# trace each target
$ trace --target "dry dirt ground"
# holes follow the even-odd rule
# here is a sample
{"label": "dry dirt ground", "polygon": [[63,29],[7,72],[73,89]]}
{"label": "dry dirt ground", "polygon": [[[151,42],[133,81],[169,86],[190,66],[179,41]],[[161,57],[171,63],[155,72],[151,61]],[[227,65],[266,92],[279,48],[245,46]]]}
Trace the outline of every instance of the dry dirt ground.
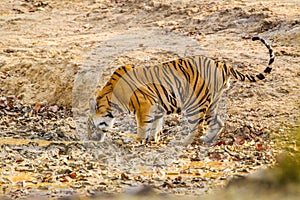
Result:
{"label": "dry dirt ground", "polygon": [[[300,107],[300,2],[295,0],[265,0],[261,1],[249,0],[224,1],[214,0],[195,1],[191,0],[164,1],[160,0],[115,0],[77,0],[73,1],[1,0],[0,5],[0,156],[0,198],[45,198],[102,196],[107,193],[123,192],[134,193],[152,191],[160,193],[199,195],[217,190],[224,187],[231,178],[243,176],[262,168],[275,165],[275,158],[284,147],[296,152],[298,147],[289,130],[297,125]],[[100,88],[114,70],[121,64],[147,65],[154,64],[180,57],[198,54],[216,58],[237,66],[244,72],[258,73],[264,69],[268,60],[268,52],[262,44],[246,39],[255,35],[263,36],[272,46],[276,55],[272,73],[265,80],[258,83],[248,84],[232,80],[230,89],[224,95],[220,114],[226,121],[225,130],[213,146],[198,145],[186,147],[170,146],[168,141],[181,138],[186,132],[186,124],[180,116],[172,116],[165,121],[163,141],[159,144],[138,145],[134,141],[135,126],[131,116],[123,115],[119,117],[112,133],[104,144],[87,140],[85,123],[88,106],[87,101],[93,94],[96,88]],[[149,185],[153,189],[143,189],[141,185]]]}

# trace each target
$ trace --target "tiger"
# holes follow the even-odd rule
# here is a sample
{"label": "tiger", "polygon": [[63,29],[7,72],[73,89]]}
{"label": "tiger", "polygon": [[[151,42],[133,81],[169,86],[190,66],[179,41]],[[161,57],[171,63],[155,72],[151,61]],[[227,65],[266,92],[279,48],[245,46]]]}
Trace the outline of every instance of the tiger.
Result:
{"label": "tiger", "polygon": [[199,141],[205,143],[213,143],[224,128],[224,123],[217,114],[219,102],[222,95],[230,86],[229,79],[232,77],[238,80],[248,82],[256,82],[264,79],[272,70],[271,65],[274,61],[275,55],[273,50],[266,40],[257,36],[251,40],[262,42],[269,52],[269,61],[267,66],[263,72],[256,75],[243,74],[234,67],[219,60],[200,55],[181,58],[156,65],[148,66],[136,67],[129,65],[122,66],[115,70],[105,85],[100,91],[96,91],[96,96],[90,99],[90,113],[88,119],[89,133],[89,137],[96,140],[104,141],[106,133],[113,125],[115,117],[124,112],[133,113],[135,117],[137,125],[137,140],[142,143],[150,141],[158,142],[163,128],[164,116],[172,114],[179,114],[186,118],[189,129],[189,134],[179,143],[186,145]]}

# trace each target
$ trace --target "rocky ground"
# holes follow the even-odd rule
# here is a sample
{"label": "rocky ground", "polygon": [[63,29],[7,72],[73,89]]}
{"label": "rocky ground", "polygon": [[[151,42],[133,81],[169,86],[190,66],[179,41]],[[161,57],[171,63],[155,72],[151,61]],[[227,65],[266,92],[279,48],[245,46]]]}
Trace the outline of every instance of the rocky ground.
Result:
{"label": "rocky ground", "polygon": [[[296,1],[215,1],[211,0],[197,1],[188,0],[170,1],[108,1],[104,0],[84,1],[47,1],[25,0],[15,1],[5,0],[0,3],[0,159],[0,198],[67,198],[102,197],[109,194],[124,191],[130,194],[148,192],[191,195],[201,195],[221,189],[233,178],[244,176],[256,171],[276,164],[275,158],[285,147],[291,152],[298,152],[297,144],[290,129],[296,127],[299,118],[300,92],[300,27],[299,22],[300,4]],[[238,66],[242,71],[256,73],[264,70],[268,59],[268,53],[262,45],[246,39],[254,35],[259,35],[268,40],[274,49],[276,56],[273,72],[264,81],[254,84],[247,84],[231,80],[231,87],[224,96],[220,113],[226,122],[225,129],[213,146],[197,145],[186,147],[168,145],[170,140],[179,139],[186,134],[186,123],[180,116],[171,116],[166,120],[162,142],[158,144],[139,145],[134,142],[135,125],[132,116],[124,115],[119,117],[111,134],[104,143],[86,140],[86,113],[88,108],[87,101],[120,64],[149,65],[184,56],[199,54],[217,58]]]}

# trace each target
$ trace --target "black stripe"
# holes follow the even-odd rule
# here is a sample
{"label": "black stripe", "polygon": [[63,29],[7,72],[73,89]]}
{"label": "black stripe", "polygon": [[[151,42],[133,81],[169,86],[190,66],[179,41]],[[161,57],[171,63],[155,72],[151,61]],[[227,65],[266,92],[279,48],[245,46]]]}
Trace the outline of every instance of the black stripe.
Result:
{"label": "black stripe", "polygon": [[115,71],[113,74],[116,75],[121,78],[122,76],[122,75]]}
{"label": "black stripe", "polygon": [[271,58],[269,61],[268,65],[270,65],[274,62],[274,58]]}
{"label": "black stripe", "polygon": [[[125,83],[126,82],[126,83],[131,89],[131,90],[133,93],[135,97],[137,102],[138,102],[138,103],[140,107],[140,103],[138,98],[135,92],[133,91],[135,91],[131,84],[130,85],[127,79],[126,81],[126,78],[127,76],[128,77],[133,80],[129,75],[127,72],[126,75],[126,77],[125,77],[122,77],[122,79]],[[121,77],[120,74],[116,72],[114,72],[114,74],[117,73],[115,74]]]}
{"label": "black stripe", "polygon": [[[219,91],[216,91],[216,87],[218,87],[217,82],[219,82],[218,77],[218,67],[219,63],[218,62],[214,64],[217,64],[215,65],[214,76],[214,92],[217,92]],[[223,80],[222,81],[223,83]]]}
{"label": "black stripe", "polygon": [[185,116],[188,117],[194,116],[200,113],[205,113],[207,109],[208,108],[200,108],[202,109],[197,109],[197,110],[191,113],[186,114]]}
{"label": "black stripe", "polygon": [[264,71],[264,73],[270,73],[272,69],[273,68],[267,67]]}
{"label": "black stripe", "polygon": [[237,80],[238,78],[234,69],[231,67],[230,70],[231,73]]}
{"label": "black stripe", "polygon": [[236,71],[236,72],[240,78],[240,80],[245,81],[245,76],[247,76],[243,74],[237,70]]}
{"label": "black stripe", "polygon": [[[181,101],[184,101],[185,95],[187,91],[183,91],[182,88],[181,80],[174,74],[174,70],[173,71],[171,67],[169,70],[169,72],[172,76],[175,82],[175,88],[179,91],[179,96],[180,94]],[[174,85],[172,86],[170,87],[172,88],[174,87]],[[176,68],[172,68],[174,69]],[[176,69],[175,71],[177,71]]]}
{"label": "black stripe", "polygon": [[152,123],[157,120],[162,118],[164,116],[162,115],[158,115],[154,116],[154,117],[155,118],[143,121],[145,123]]}
{"label": "black stripe", "polygon": [[194,124],[192,125],[196,124],[200,124],[205,120],[201,118],[202,119],[197,119],[193,120],[189,119],[188,122],[190,124]]}
{"label": "black stripe", "polygon": [[186,70],[183,66],[183,60],[182,59],[178,59],[180,60],[176,60],[178,61],[174,63],[178,64],[177,65],[179,69],[182,73],[184,75],[185,79],[189,81],[190,79],[189,75],[186,71]]}
{"label": "black stripe", "polygon": [[265,76],[261,73],[255,76],[260,80],[266,79],[265,78]]}
{"label": "black stripe", "polygon": [[256,82],[255,78],[251,75],[248,75],[248,74],[244,76],[251,82]]}
{"label": "black stripe", "polygon": [[[206,84],[204,83],[206,82],[202,82],[202,83],[199,90],[197,94],[194,93],[196,92],[194,89],[192,96],[191,94],[185,102],[185,105],[188,105],[192,102],[190,101],[195,101],[200,95],[202,92]],[[195,85],[197,84],[195,83],[194,83]],[[209,89],[207,88],[206,88],[207,90]],[[202,97],[201,97],[202,99],[204,98]],[[206,92],[207,94],[207,91]],[[196,99],[195,98],[196,96]]]}
{"label": "black stripe", "polygon": [[197,101],[195,99],[194,104],[188,105],[185,104],[186,109],[186,113],[187,111],[188,113],[193,111],[199,108],[200,107],[202,107],[206,102],[210,103],[211,100],[210,99],[209,92],[206,92],[202,98],[201,96],[201,99]]}

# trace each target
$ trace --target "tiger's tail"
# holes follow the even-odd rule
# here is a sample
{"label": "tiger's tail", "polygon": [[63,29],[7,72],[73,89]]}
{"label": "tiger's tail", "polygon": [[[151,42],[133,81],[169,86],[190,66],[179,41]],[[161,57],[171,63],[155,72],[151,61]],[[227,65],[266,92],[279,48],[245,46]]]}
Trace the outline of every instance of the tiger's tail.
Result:
{"label": "tiger's tail", "polygon": [[253,82],[254,82],[265,79],[265,78],[272,70],[271,65],[274,61],[275,60],[275,56],[274,52],[272,48],[263,38],[256,36],[257,37],[252,37],[252,41],[256,41],[258,40],[260,41],[268,48],[270,57],[268,65],[263,72],[264,73],[260,73],[254,76],[242,73],[232,67],[229,67],[229,73],[235,78],[242,81]]}

